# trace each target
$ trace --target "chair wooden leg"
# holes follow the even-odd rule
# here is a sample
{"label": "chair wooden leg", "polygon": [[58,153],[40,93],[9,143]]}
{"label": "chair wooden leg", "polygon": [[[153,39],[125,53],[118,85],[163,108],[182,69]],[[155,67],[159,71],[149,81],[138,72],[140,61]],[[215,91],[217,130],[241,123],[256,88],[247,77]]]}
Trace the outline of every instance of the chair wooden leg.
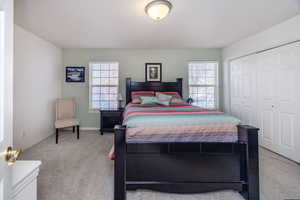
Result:
{"label": "chair wooden leg", "polygon": [[75,131],[75,126],[71,127],[73,128],[73,134]]}
{"label": "chair wooden leg", "polygon": [[80,126],[78,124],[77,129],[77,139],[79,139],[80,130],[79,132],[79,130]]}
{"label": "chair wooden leg", "polygon": [[56,144],[58,144],[58,128],[56,128]]}

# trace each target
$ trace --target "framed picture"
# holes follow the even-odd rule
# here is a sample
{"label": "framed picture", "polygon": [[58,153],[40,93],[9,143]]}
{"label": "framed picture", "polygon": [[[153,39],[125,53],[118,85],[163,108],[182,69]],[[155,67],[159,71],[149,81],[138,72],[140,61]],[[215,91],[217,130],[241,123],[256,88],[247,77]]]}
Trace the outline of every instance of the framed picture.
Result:
{"label": "framed picture", "polygon": [[66,82],[85,82],[85,67],[75,67],[67,66],[66,69]]}
{"label": "framed picture", "polygon": [[145,66],[145,78],[146,82],[161,82],[162,78],[162,64],[160,63],[146,63]]}

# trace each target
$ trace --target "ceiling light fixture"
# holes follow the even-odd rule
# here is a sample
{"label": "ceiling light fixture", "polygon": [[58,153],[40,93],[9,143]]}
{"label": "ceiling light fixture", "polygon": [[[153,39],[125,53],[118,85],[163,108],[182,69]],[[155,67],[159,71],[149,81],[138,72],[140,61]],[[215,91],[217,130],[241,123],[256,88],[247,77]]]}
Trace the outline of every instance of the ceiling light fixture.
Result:
{"label": "ceiling light fixture", "polygon": [[172,5],[169,1],[165,0],[156,0],[151,2],[145,7],[145,11],[148,16],[155,20],[160,20],[167,16],[171,10],[172,9]]}

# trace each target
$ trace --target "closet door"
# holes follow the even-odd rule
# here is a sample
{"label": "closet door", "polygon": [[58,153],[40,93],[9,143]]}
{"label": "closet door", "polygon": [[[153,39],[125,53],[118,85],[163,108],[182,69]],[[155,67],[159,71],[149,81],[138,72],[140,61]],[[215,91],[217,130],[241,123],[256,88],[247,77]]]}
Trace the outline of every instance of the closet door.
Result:
{"label": "closet door", "polygon": [[277,133],[276,124],[276,114],[275,110],[276,102],[276,90],[278,82],[276,76],[279,66],[279,54],[272,51],[268,51],[257,55],[256,60],[257,58],[258,70],[257,94],[258,102],[258,120],[259,118],[258,127],[261,129],[260,134],[260,143],[261,145],[274,151],[276,151],[276,137]]}
{"label": "closet door", "polygon": [[276,118],[276,122],[275,127],[277,130],[276,144],[276,148],[277,152],[295,161],[300,162],[300,101],[299,103],[300,95],[300,86],[299,82],[300,72],[300,42],[294,44],[282,47],[277,50],[280,56],[280,64],[277,71],[277,78],[278,82],[277,93],[277,101],[275,105]]}
{"label": "closet door", "polygon": [[244,124],[254,125],[260,128],[259,139],[260,145],[293,160],[300,163],[300,81],[300,42],[277,48],[260,53],[235,60],[230,63],[231,85],[231,111],[233,115],[241,119]]}
{"label": "closet door", "polygon": [[242,60],[235,60],[230,63],[230,68],[231,84],[230,88],[231,96],[230,100],[231,102],[230,106],[231,108],[231,114],[240,119],[241,119],[242,116],[241,115],[242,99],[242,84],[241,86],[242,79],[241,75],[243,66],[242,65]]}
{"label": "closet door", "polygon": [[242,123],[250,125],[257,126],[257,117],[256,106],[257,102],[256,85],[257,74],[256,59],[254,59],[255,55],[251,56],[232,61],[230,66],[232,67],[230,72],[231,76],[231,111],[233,115],[241,119]]}

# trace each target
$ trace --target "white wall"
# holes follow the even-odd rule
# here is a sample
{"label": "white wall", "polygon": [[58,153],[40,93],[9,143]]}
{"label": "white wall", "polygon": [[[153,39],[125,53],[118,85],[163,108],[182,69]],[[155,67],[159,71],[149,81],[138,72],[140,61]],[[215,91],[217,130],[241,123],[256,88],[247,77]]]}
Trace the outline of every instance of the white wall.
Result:
{"label": "white wall", "polygon": [[19,26],[15,25],[15,38],[14,61],[14,137],[13,142],[15,148],[21,148],[25,149],[39,142],[54,133],[54,127],[55,111],[54,102],[56,98],[60,97],[61,93],[60,84],[62,60],[62,50],[50,43],[40,38],[25,30]]}
{"label": "white wall", "polygon": [[300,15],[297,16],[257,34],[245,39],[235,43],[227,47],[222,50],[223,64],[223,95],[224,93],[223,102],[224,109],[226,112],[230,112],[230,93],[229,82],[230,84],[229,75],[229,59],[235,58],[269,48],[282,44],[300,39]]}

